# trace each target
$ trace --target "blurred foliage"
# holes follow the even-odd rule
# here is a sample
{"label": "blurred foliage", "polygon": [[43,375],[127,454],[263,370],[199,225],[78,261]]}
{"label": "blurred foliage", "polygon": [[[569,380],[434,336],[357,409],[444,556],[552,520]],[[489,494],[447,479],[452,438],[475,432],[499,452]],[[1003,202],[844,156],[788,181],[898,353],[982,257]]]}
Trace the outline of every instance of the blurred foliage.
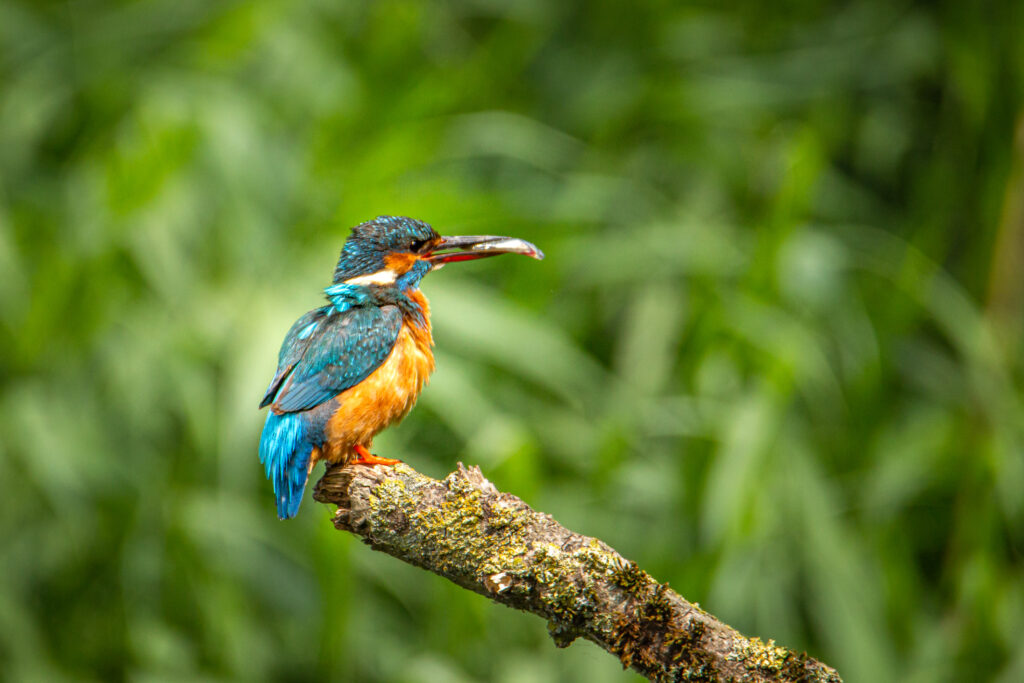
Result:
{"label": "blurred foliage", "polygon": [[1018,2],[708,3],[495,2],[82,1],[0,3],[0,482],[0,677],[9,680],[128,680],[633,681],[589,642],[554,649],[542,624],[381,555],[331,529],[328,509],[307,500],[297,521],[280,523],[255,453],[263,416],[256,410],[285,330],[319,300],[349,226],[379,214],[415,215],[446,233],[507,233],[537,242],[549,255],[543,263],[509,257],[448,268],[424,282],[434,308],[439,370],[412,417],[377,440],[377,450],[439,477],[462,460],[574,529],[602,538],[740,630],[812,652],[852,681],[1024,681],[1024,379],[1021,364],[1024,300],[1024,7]]}

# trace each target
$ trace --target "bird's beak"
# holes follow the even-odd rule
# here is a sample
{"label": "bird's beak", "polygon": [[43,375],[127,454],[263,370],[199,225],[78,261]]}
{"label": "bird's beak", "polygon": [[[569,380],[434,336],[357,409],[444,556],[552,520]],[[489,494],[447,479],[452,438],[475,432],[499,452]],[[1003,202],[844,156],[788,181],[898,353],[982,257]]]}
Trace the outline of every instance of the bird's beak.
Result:
{"label": "bird's beak", "polygon": [[452,262],[472,260],[509,253],[525,255],[538,260],[544,259],[544,254],[533,244],[517,238],[494,236],[451,236],[442,238],[426,258],[430,262],[437,268]]}

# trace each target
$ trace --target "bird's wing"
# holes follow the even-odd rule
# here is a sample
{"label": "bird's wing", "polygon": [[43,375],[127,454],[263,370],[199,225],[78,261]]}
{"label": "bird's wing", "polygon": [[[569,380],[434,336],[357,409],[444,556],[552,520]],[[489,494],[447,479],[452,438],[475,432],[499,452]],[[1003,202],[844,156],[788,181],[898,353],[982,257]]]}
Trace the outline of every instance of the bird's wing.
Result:
{"label": "bird's wing", "polygon": [[281,349],[278,370],[260,406],[270,405],[278,413],[296,412],[311,409],[362,381],[381,365],[391,352],[402,326],[402,314],[396,306],[356,307],[340,313],[327,307],[305,314],[290,330]]}
{"label": "bird's wing", "polygon": [[313,334],[322,319],[328,315],[330,308],[326,306],[308,312],[297,320],[287,333],[280,349],[278,367],[259,406],[262,408],[272,403],[283,382],[294,368],[297,362],[301,360],[311,342]]}

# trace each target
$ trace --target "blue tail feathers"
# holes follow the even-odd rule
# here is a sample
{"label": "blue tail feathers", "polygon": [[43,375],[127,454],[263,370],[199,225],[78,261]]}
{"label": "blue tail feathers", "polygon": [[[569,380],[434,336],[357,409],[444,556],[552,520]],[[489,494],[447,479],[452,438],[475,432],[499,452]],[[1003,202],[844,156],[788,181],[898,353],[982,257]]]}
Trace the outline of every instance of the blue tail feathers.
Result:
{"label": "blue tail feathers", "polygon": [[308,475],[307,471],[313,446],[307,435],[306,425],[301,414],[295,413],[278,414],[269,410],[259,446],[260,461],[265,467],[267,478],[271,480],[275,491],[279,519],[289,519],[296,515],[301,503]]}

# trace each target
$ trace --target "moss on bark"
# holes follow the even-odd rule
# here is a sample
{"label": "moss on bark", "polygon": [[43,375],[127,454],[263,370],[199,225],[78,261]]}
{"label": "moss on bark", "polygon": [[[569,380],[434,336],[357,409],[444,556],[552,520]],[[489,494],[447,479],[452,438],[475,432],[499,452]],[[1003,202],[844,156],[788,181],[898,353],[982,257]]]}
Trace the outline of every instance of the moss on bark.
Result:
{"label": "moss on bark", "polygon": [[687,601],[601,541],[572,532],[510,494],[500,492],[475,468],[460,467],[441,482],[425,476],[404,464],[389,468],[356,466],[330,469],[316,487],[315,496],[318,501],[339,505],[333,521],[337,527],[359,535],[371,547],[428,570],[505,605],[544,617],[556,646],[566,647],[579,637],[587,638],[618,657],[624,667],[630,667],[652,680],[712,682],[723,681],[794,681],[842,683],[835,671],[805,655],[743,635]]}

